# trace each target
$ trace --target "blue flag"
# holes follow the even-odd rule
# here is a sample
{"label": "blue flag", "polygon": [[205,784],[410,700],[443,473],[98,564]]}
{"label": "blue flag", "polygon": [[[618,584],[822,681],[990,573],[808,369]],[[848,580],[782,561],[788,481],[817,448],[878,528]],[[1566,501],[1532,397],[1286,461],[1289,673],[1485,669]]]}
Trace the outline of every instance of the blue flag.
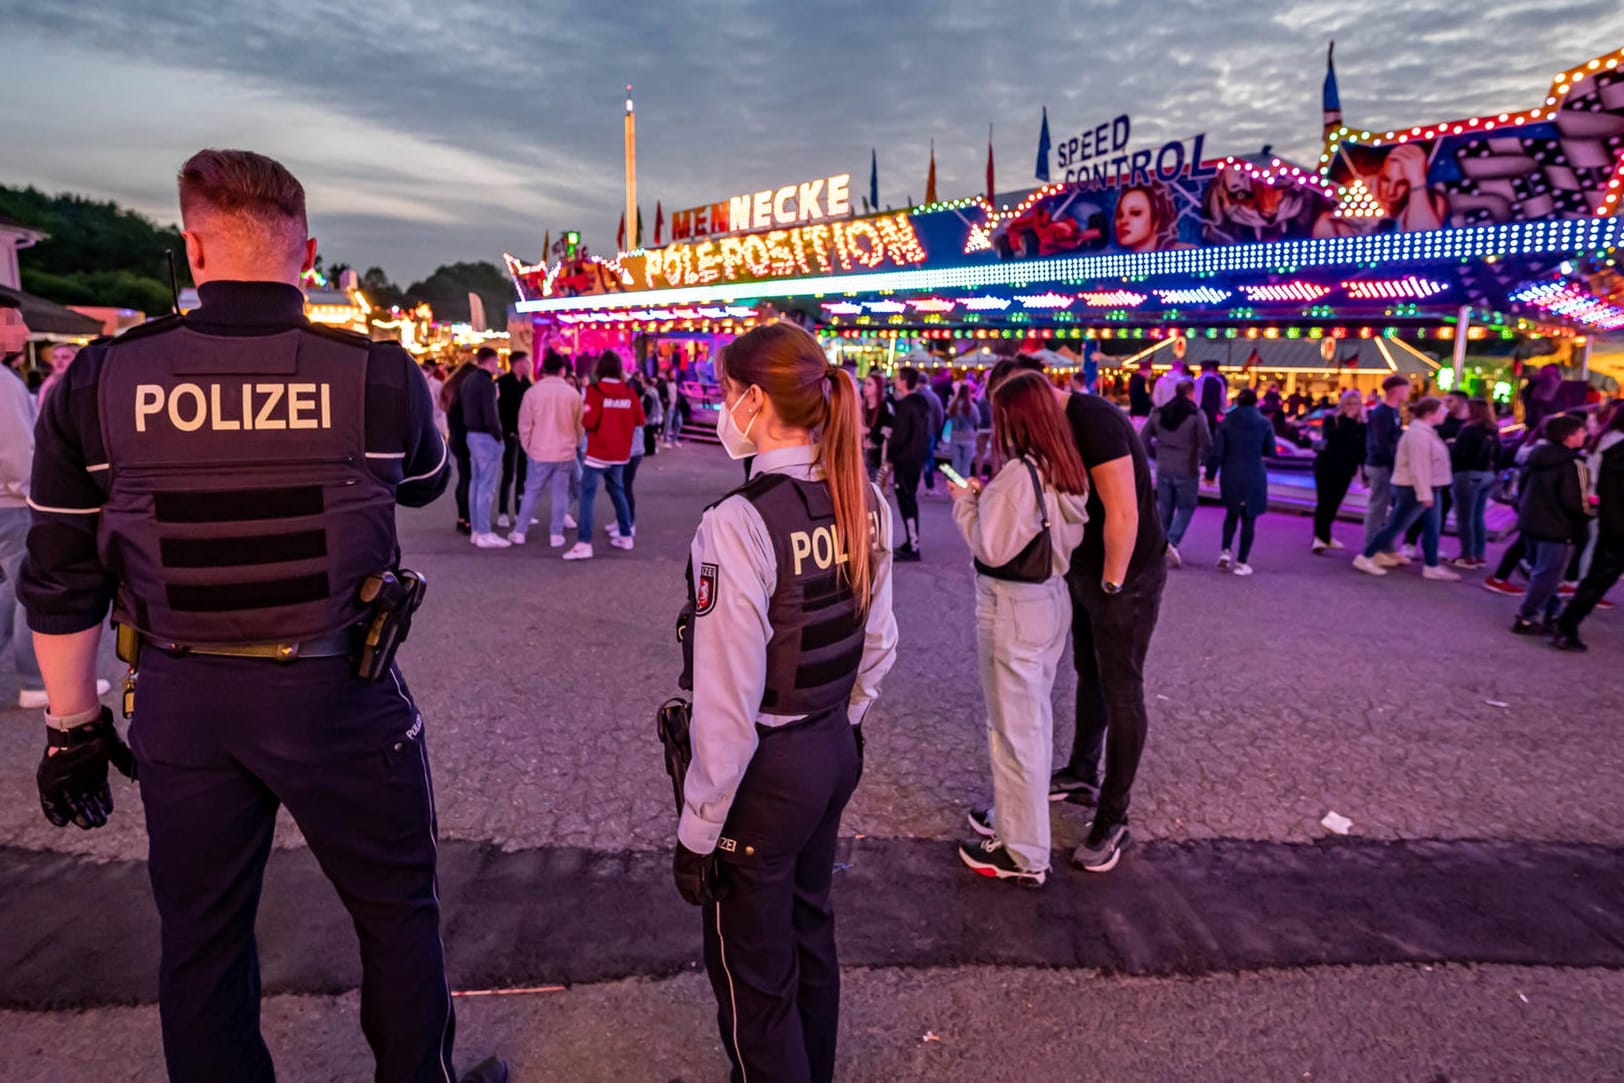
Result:
{"label": "blue flag", "polygon": [[871,175],[869,189],[869,200],[871,211],[879,212],[877,166],[877,150],[871,149]]}
{"label": "blue flag", "polygon": [[1328,132],[1339,127],[1343,121],[1336,78],[1334,68],[1334,42],[1329,45],[1327,56],[1327,70],[1323,86],[1323,128]]}
{"label": "blue flag", "polygon": [[1043,109],[1042,122],[1038,146],[1035,175],[1037,179],[1046,182],[1050,180],[1049,162],[1051,147],[1051,141],[1045,105]]}

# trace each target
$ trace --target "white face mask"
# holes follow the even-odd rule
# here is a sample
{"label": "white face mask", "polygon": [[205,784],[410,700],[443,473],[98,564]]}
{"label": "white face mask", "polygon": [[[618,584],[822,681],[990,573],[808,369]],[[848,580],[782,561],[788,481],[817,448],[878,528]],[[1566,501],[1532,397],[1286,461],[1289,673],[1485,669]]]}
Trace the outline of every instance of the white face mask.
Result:
{"label": "white face mask", "polygon": [[759,409],[750,415],[750,419],[742,432],[737,426],[733,418],[733,413],[743,401],[742,397],[731,410],[724,407],[720,412],[717,425],[717,435],[724,449],[732,459],[737,460],[756,454],[757,450],[755,443],[749,439],[748,435],[759,413]]}

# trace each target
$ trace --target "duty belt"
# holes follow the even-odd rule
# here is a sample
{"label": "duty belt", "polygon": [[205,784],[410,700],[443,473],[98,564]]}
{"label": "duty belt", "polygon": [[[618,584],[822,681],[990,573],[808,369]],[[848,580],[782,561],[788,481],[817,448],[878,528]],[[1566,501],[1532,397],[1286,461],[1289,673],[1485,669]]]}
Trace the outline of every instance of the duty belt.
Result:
{"label": "duty belt", "polygon": [[201,643],[175,643],[147,636],[147,641],[157,648],[175,656],[196,655],[222,657],[264,659],[287,663],[303,658],[319,658],[342,657],[352,654],[357,647],[357,631],[352,629],[328,635],[299,641],[231,644]]}

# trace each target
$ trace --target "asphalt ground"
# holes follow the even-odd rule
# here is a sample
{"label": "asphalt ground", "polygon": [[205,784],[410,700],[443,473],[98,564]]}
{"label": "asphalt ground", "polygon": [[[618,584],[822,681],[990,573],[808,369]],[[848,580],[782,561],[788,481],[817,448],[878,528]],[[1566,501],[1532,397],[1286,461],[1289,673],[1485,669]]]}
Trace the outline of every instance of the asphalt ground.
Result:
{"label": "asphalt ground", "polygon": [[[849,964],[842,1076],[863,1079],[1058,1078],[1239,1078],[1605,1078],[1621,1076],[1618,897],[1591,885],[1623,882],[1617,720],[1624,697],[1624,620],[1601,613],[1586,628],[1591,654],[1569,656],[1508,633],[1514,600],[1405,573],[1369,580],[1339,557],[1310,556],[1306,518],[1266,515],[1248,580],[1213,571],[1219,513],[1203,508],[1183,548],[1191,565],[1172,575],[1149,665],[1151,731],[1132,811],[1137,848],[1109,878],[1059,877],[1034,898],[965,878],[948,844],[987,787],[984,723],[974,666],[971,571],[940,496],[924,501],[925,562],[896,569],[902,654],[869,721],[866,775],[844,822],[856,874],[877,886],[841,903]],[[701,509],[741,476],[716,448],[661,453],[640,472],[638,548],[571,565],[543,546],[482,553],[451,532],[449,504],[400,514],[407,562],[429,574],[432,591],[401,663],[426,718],[447,853],[470,853],[526,901],[522,916],[542,927],[566,914],[604,914],[604,929],[563,953],[477,890],[447,898],[453,974],[512,987],[578,981],[564,993],[464,1000],[462,1048],[512,1051],[522,1079],[718,1079],[722,1068],[706,986],[680,973],[686,937],[658,871],[673,822],[651,716],[674,687],[678,661],[671,633],[688,541]],[[10,886],[0,897],[8,947],[65,940],[88,961],[72,994],[35,999],[60,956],[0,970],[0,1006],[70,1006],[0,1014],[0,1062],[9,1078],[157,1078],[159,1058],[151,985],[139,796],[120,783],[114,821],[100,832],[57,831],[40,818],[31,775],[42,743],[35,718],[10,710],[0,728],[0,844]],[[341,996],[348,950],[324,976],[267,1001],[267,1026],[287,1079],[363,1078],[368,1070],[350,996]],[[261,921],[266,959],[334,958],[345,930]],[[461,959],[456,930],[510,927],[521,965],[480,969],[506,941],[474,938]],[[617,905],[592,907],[584,879],[556,867],[571,852],[590,856]],[[297,853],[278,856],[267,886],[267,913],[300,884]],[[671,931],[628,952],[624,915],[657,914]],[[1079,840],[1087,813],[1069,806],[1056,810],[1056,846]],[[1100,950],[1166,928],[1136,966]],[[121,943],[81,917],[116,909],[129,931]],[[1069,743],[1071,681],[1056,689],[1059,746]],[[1319,819],[1333,810],[1353,820],[1351,840],[1330,840]],[[937,945],[889,959],[881,948],[911,937]],[[1158,926],[1153,902],[1196,900]],[[303,850],[296,828],[284,822],[278,845]]]}

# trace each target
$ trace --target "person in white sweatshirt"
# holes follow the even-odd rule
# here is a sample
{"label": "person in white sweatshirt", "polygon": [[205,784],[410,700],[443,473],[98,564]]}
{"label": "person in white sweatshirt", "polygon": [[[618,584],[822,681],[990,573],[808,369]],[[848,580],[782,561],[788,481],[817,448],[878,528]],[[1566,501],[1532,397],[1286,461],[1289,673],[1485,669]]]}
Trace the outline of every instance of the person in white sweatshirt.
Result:
{"label": "person in white sweatshirt", "polygon": [[1437,426],[1449,416],[1440,399],[1428,396],[1416,403],[1411,412],[1411,423],[1398,442],[1393,471],[1394,505],[1388,521],[1353,562],[1356,569],[1371,575],[1385,575],[1389,568],[1411,563],[1408,558],[1391,551],[1395,542],[1418,518],[1422,523],[1423,577],[1431,580],[1460,581],[1460,575],[1439,562],[1440,517],[1439,494],[1452,484],[1453,475],[1449,449],[1437,432]]}
{"label": "person in white sweatshirt", "polygon": [[987,712],[993,787],[993,806],[971,810],[968,820],[978,837],[959,846],[961,860],[979,874],[1036,888],[1045,882],[1050,863],[1049,781],[1053,757],[1052,689],[1070,625],[1070,601],[1064,576],[1086,524],[1087,476],[1054,391],[1040,372],[1021,372],[997,384],[992,395],[995,442],[1007,461],[984,489],[978,480],[950,487],[954,518],[975,559],[977,642],[980,674]]}

